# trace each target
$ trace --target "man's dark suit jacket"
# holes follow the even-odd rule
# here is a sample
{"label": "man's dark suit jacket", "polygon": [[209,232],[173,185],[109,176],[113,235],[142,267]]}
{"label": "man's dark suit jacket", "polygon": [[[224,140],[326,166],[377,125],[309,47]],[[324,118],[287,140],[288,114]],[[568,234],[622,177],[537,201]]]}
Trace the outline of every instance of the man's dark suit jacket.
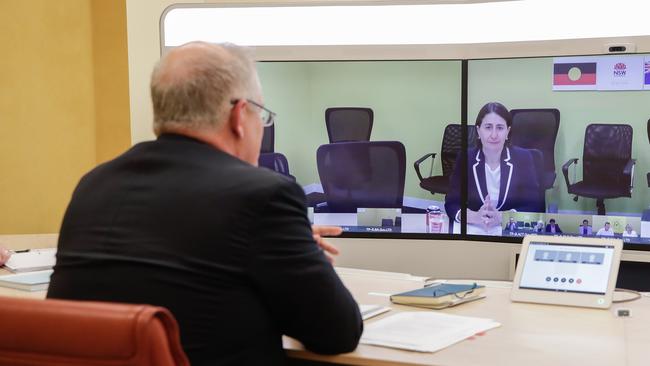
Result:
{"label": "man's dark suit jacket", "polygon": [[[528,150],[512,146],[514,147],[504,147],[501,157],[500,170],[500,185],[498,201],[495,208],[499,211],[514,209],[521,212],[544,212],[545,209],[538,178],[532,156]],[[473,148],[468,151],[467,177],[468,197],[468,208],[477,212],[484,203],[484,199],[488,194],[485,172],[485,158],[481,149]],[[461,158],[456,161],[455,168],[450,180],[449,190],[445,199],[445,208],[447,214],[452,220],[461,208]]]}
{"label": "man's dark suit jacket", "polygon": [[181,341],[193,365],[275,365],[285,363],[280,336],[285,334],[300,340],[308,349],[320,353],[337,353],[351,351],[356,347],[363,327],[358,307],[313,239],[307,216],[304,193],[297,184],[269,170],[252,166],[199,141],[177,135],[163,135],[155,141],[138,144],[121,156],[92,170],[78,184],[65,214],[60,233],[57,260],[48,293],[48,298],[56,298],[154,304],[170,308],[181,328]]}
{"label": "man's dark suit jacket", "polygon": [[[551,224],[547,224],[545,230],[545,232],[550,233],[552,232],[552,228]],[[562,231],[557,223],[556,225],[555,223],[555,233],[562,233]]]}

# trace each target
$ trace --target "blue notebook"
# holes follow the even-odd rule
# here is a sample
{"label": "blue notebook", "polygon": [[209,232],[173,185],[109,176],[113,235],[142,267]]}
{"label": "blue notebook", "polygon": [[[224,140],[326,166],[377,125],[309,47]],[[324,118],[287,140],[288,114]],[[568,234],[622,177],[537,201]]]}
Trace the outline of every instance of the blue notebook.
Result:
{"label": "blue notebook", "polygon": [[479,299],[484,297],[485,286],[475,284],[448,284],[446,283],[433,286],[421,288],[406,292],[393,295],[390,298],[393,303],[398,304],[423,307],[435,309],[440,309]]}

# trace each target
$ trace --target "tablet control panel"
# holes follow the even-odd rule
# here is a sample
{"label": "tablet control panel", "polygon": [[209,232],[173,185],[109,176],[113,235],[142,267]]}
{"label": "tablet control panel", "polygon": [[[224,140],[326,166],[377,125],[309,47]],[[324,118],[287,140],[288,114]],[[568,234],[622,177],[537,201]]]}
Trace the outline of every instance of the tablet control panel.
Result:
{"label": "tablet control panel", "polygon": [[614,246],[569,245],[562,244],[539,242],[531,242],[525,259],[524,270],[521,275],[520,288],[528,289],[597,294],[605,294],[607,290],[609,277],[614,256]]}

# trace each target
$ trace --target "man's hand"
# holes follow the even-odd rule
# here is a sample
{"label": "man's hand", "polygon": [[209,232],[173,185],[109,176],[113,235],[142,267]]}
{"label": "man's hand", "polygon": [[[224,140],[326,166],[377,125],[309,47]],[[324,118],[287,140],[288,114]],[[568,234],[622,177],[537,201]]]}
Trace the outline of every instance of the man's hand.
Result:
{"label": "man's hand", "polygon": [[11,252],[5,248],[4,247],[0,247],[0,265],[4,265],[11,255]]}
{"label": "man's hand", "polygon": [[326,241],[323,237],[326,236],[336,236],[340,235],[343,231],[341,227],[335,226],[328,226],[312,225],[313,237],[316,242],[323,251],[330,263],[334,264],[334,256],[339,254],[339,250],[333,245]]}

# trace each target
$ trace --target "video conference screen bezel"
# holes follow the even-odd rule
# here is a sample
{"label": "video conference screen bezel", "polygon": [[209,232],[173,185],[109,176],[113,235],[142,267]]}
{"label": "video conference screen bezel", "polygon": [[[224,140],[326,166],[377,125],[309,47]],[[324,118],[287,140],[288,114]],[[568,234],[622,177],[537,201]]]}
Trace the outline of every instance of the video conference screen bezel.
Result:
{"label": "video conference screen bezel", "polygon": [[[464,212],[467,207],[467,175],[463,171],[462,190],[462,196],[466,198],[461,201],[461,213],[460,233],[442,233],[438,234],[406,232],[373,232],[345,231],[340,237],[345,238],[399,239],[432,240],[452,240],[509,243],[521,244],[524,236],[498,236],[467,234],[466,221]],[[460,112],[461,118],[459,122],[462,126],[473,125],[467,121],[473,121],[472,117],[468,115],[469,110],[468,95],[470,81],[468,77],[469,63],[473,61],[502,60],[520,60],[562,57],[565,55],[545,55],[543,56],[509,57],[475,58],[471,59],[381,59],[333,60],[329,59],[321,60],[262,60],[257,63],[309,63],[313,62],[338,63],[399,61],[420,62],[435,62],[446,61],[459,62],[461,66],[461,108]],[[650,244],[624,242],[624,250],[650,251]],[[463,131],[461,157],[465,162],[467,158],[467,133]],[[560,172],[557,176],[555,184],[562,184],[561,163],[556,156],[556,172]],[[645,55],[649,54],[644,52],[637,53],[627,53],[622,56]],[[590,54],[585,56],[612,56],[609,54]],[[643,186],[636,186],[635,189],[649,189]],[[407,170],[413,162],[407,161]]]}

